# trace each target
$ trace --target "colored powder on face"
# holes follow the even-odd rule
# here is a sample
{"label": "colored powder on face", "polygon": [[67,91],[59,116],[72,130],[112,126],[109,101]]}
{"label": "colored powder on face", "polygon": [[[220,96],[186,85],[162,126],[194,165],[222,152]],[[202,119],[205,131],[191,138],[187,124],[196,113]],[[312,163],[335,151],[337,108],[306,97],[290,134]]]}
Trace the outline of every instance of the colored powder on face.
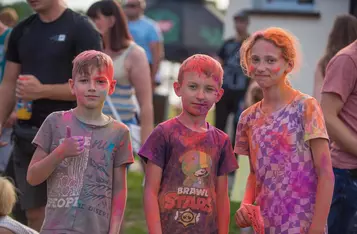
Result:
{"label": "colored powder on face", "polygon": [[200,75],[203,74],[207,77],[213,77],[216,81],[215,77],[220,84],[222,82],[223,72],[223,70],[221,66],[218,61],[209,56],[200,54],[198,54],[190,57],[184,61],[180,68],[179,73],[179,81],[182,82],[184,74],[188,72],[191,72],[196,73]]}
{"label": "colored powder on face", "polygon": [[277,73],[279,73],[281,69],[280,67],[276,67],[278,68],[274,68],[273,67],[272,72]]}

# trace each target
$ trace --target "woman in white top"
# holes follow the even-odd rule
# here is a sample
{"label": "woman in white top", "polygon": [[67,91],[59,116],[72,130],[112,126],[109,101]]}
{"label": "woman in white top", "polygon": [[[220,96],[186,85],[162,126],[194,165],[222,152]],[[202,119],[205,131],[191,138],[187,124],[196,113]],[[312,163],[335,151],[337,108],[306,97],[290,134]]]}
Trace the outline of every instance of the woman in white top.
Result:
{"label": "woman in white top", "polygon": [[[127,20],[121,7],[117,1],[99,1],[91,5],[86,14],[95,22],[103,40],[104,52],[112,57],[114,66],[114,78],[117,82],[116,89],[114,93],[111,97],[113,103],[117,110],[121,120],[125,124],[135,124],[137,120],[136,115],[138,112],[135,101],[135,96],[138,102],[140,110],[139,118],[141,129],[141,141],[143,144],[153,129],[153,109],[151,81],[149,64],[145,52],[141,47],[134,43],[128,29]],[[104,106],[104,113],[111,114],[109,107]]]}
{"label": "woman in white top", "polygon": [[15,204],[17,199],[15,189],[12,183],[4,177],[0,177],[0,233],[3,234],[38,234],[38,232],[24,225],[13,219],[9,216]]}

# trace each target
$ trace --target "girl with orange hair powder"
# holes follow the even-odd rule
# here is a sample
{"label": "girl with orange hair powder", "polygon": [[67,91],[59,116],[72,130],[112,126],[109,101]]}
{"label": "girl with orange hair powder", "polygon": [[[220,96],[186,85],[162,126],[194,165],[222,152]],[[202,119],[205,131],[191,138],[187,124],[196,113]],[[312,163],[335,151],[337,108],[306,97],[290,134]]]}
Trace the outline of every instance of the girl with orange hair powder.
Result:
{"label": "girl with orange hair powder", "polygon": [[293,35],[280,28],[269,28],[256,33],[246,40],[241,49],[241,64],[248,76],[258,83],[263,93],[263,99],[244,111],[240,117],[236,132],[235,153],[249,156],[251,171],[248,177],[245,195],[240,208],[235,215],[236,223],[241,227],[247,227],[255,223],[246,207],[255,204],[259,207],[264,224],[264,234],[299,234],[303,233],[314,234],[327,233],[326,224],[334,186],[334,180],[328,143],[328,137],[322,112],[318,103],[315,99],[292,88],[286,76],[298,67],[299,57],[296,40]]}

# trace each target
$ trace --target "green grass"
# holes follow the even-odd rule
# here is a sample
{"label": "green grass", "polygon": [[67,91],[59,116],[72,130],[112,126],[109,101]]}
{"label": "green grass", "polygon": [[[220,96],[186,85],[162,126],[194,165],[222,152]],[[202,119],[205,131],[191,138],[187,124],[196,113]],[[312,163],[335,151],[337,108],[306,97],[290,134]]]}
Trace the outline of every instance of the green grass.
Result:
{"label": "green grass", "polygon": [[[139,173],[133,172],[129,172],[128,177],[128,195],[126,211],[125,213],[124,230],[122,233],[127,234],[147,234],[144,212],[143,207],[143,186],[142,188],[143,175]],[[235,234],[240,233],[237,227],[234,222],[234,212],[239,208],[239,203],[231,202],[231,213],[230,234]]]}

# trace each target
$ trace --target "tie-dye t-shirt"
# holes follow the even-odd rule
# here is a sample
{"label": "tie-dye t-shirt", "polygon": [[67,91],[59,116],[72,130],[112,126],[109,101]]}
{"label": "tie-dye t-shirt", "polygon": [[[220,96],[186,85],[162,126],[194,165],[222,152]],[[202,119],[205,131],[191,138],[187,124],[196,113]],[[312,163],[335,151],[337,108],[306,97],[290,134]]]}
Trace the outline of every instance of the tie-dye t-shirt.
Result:
{"label": "tie-dye t-shirt", "polygon": [[237,161],[234,155],[228,135],[212,126],[207,123],[208,131],[201,133],[193,131],[181,123],[176,117],[163,123],[159,124],[139,151],[139,155],[146,160],[149,160],[163,169],[162,178],[159,194],[159,204],[162,230],[164,234],[186,234],[199,233],[214,234],[218,233],[217,226],[217,216],[216,197],[217,177],[224,175],[237,169],[238,165]]}
{"label": "tie-dye t-shirt", "polygon": [[266,234],[296,234],[307,233],[313,218],[317,187],[317,177],[314,166],[309,140],[320,138],[328,139],[322,112],[318,102],[313,98],[296,90],[296,95],[291,102],[279,110],[269,115],[263,112],[260,101],[243,112],[238,123],[236,135],[235,154],[249,155],[256,178],[256,204],[260,206],[264,222]]}
{"label": "tie-dye t-shirt", "polygon": [[84,137],[85,141],[84,145],[85,149],[81,155],[74,157],[67,158],[60,163],[47,180],[47,203],[44,223],[42,227],[41,234],[74,234],[83,233],[108,234],[109,230],[112,207],[113,176],[114,168],[134,162],[129,131],[125,125],[116,121],[111,118],[109,122],[102,126],[87,125],[76,118],[72,111],[64,111],[62,112],[54,112],[47,117],[36,136],[33,143],[41,148],[47,153],[51,153],[55,148],[59,146],[66,136],[66,125],[71,128],[72,137]]}

